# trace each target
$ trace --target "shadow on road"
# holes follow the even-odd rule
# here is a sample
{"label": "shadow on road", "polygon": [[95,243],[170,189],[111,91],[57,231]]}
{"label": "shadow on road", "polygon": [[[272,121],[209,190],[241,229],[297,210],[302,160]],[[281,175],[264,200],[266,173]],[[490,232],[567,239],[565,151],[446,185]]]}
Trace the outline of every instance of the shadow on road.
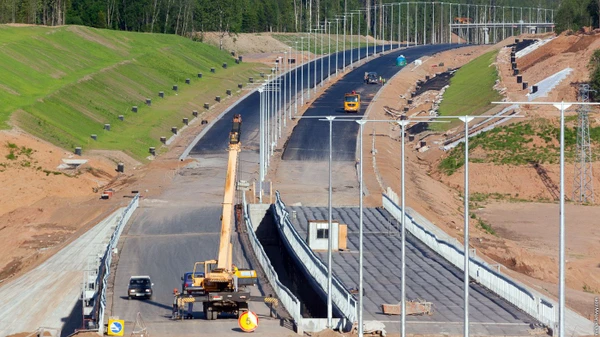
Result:
{"label": "shadow on road", "polygon": [[68,316],[62,318],[61,320],[64,324],[61,330],[61,337],[65,337],[70,335],[76,331],[74,330],[83,328],[83,315],[82,310],[83,308],[82,303],[79,299],[74,306],[72,310]]}

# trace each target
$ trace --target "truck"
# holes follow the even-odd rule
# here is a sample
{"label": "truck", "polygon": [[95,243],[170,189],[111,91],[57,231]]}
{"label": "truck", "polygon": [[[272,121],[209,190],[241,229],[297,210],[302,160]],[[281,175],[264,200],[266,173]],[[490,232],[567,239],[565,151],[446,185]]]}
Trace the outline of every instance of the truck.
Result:
{"label": "truck", "polygon": [[182,319],[186,317],[192,317],[193,304],[201,302],[206,320],[216,320],[220,313],[230,313],[235,315],[239,318],[248,308],[249,301],[264,301],[277,305],[277,300],[273,298],[260,296],[251,296],[248,286],[256,285],[257,279],[257,274],[255,270],[249,269],[241,269],[232,264],[232,250],[233,246],[231,241],[232,229],[232,216],[234,209],[235,185],[239,153],[241,149],[241,130],[242,120],[241,115],[237,114],[233,117],[232,129],[229,134],[228,163],[227,167],[221,218],[221,228],[218,255],[217,259],[196,262],[190,275],[191,281],[185,288],[185,292],[175,294],[172,319]]}
{"label": "truck", "polygon": [[344,111],[347,112],[353,112],[357,113],[360,111],[361,99],[360,95],[355,91],[350,92],[352,93],[346,93],[344,99]]}

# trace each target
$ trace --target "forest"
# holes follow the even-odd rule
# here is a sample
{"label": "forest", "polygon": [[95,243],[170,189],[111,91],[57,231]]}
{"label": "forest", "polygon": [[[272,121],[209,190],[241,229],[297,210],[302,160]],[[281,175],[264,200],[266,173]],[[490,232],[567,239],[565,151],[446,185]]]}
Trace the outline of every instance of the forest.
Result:
{"label": "forest", "polygon": [[[392,3],[403,3],[407,1],[389,0],[0,0],[0,23],[16,23],[46,25],[51,26],[69,24],[128,31],[148,32],[196,36],[195,32],[216,31],[225,33],[256,32],[291,32],[306,31],[308,27],[346,12],[361,10],[358,19],[366,22],[361,29],[363,35],[371,31],[376,13],[376,7]],[[447,0],[443,2],[423,2],[423,5],[454,8],[456,15],[460,15],[458,3],[464,8],[470,4],[472,9],[476,5],[497,16],[501,8],[503,13],[513,7],[559,9],[561,26],[565,29],[573,28],[578,25],[597,22],[597,11],[593,15],[598,0]],[[421,17],[433,15],[425,10],[417,15]]]}

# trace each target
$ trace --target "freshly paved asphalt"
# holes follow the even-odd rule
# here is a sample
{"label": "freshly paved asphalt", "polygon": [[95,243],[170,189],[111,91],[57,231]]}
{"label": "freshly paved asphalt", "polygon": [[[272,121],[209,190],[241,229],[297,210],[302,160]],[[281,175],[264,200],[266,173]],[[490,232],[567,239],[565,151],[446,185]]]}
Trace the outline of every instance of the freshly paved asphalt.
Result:
{"label": "freshly paved asphalt", "polygon": [[[190,153],[191,155],[220,153],[227,147],[227,139],[231,126],[231,121],[234,114],[240,114],[243,120],[242,141],[245,147],[257,147],[259,143],[259,107],[260,97],[258,92],[254,92],[240,102],[218,121],[214,123],[210,129],[194,147]],[[305,64],[291,71],[290,77],[285,80],[286,90],[289,89],[289,82],[293,93],[302,89],[302,75],[304,79],[304,89],[311,87],[321,82],[321,62],[324,70],[324,79],[328,72],[335,75],[336,54],[332,54],[331,58],[327,57]],[[410,53],[418,59],[420,53],[427,54],[443,48],[449,48],[441,46],[435,46],[417,47],[415,52]],[[371,62],[375,68],[390,68],[397,71],[389,61],[389,57],[382,58],[388,63],[384,65],[381,61]],[[343,69],[344,61],[343,52],[338,52],[337,57],[337,62],[339,69]],[[350,87],[342,81],[337,83],[334,87],[340,87],[342,92]],[[346,50],[345,65],[351,64],[351,52]],[[366,57],[366,48],[361,48],[360,53],[361,60]],[[358,60],[358,51],[354,49],[352,56],[354,61]],[[345,76],[358,76],[362,78],[358,71]],[[371,61],[374,50],[371,45],[369,52]],[[377,54],[383,50],[383,46],[377,46]],[[316,66],[317,72],[316,80],[314,71]],[[385,47],[385,51],[389,51],[389,45]],[[340,101],[340,97],[336,97],[336,101]],[[296,75],[298,78],[296,87]]]}
{"label": "freshly paved asphalt", "polygon": [[[458,334],[462,331],[463,309],[463,273],[434,252],[409,233],[407,237],[406,268],[406,292],[407,300],[420,299],[434,303],[434,313],[430,316],[407,316],[407,321],[411,322],[408,332],[424,334],[431,333],[441,333],[440,329]],[[389,316],[382,314],[381,304],[397,304],[401,301],[400,292],[400,253],[401,243],[396,221],[387,211],[377,208],[364,208],[364,292],[365,296],[364,319],[391,322],[386,324],[388,331],[397,330],[400,326],[393,321],[399,321],[399,316]],[[470,284],[470,320],[475,334],[492,335],[527,335],[529,324],[537,321],[496,295],[477,284]],[[333,253],[333,272],[343,282],[347,289],[358,289],[358,237],[359,208],[355,207],[333,208],[333,218],[348,226],[348,251]],[[288,207],[288,211],[296,211],[298,219],[293,222],[301,236],[306,236],[308,220],[327,220],[329,210],[325,207]],[[326,265],[327,252],[316,253]],[[452,331],[454,322],[456,326],[457,331]]]}
{"label": "freshly paved asphalt", "polygon": [[[401,68],[395,66],[395,60],[402,53],[409,63],[419,58],[457,47],[457,45],[431,45],[400,50],[378,57],[377,61],[364,64],[348,74],[335,85],[313,102],[311,107],[302,116],[329,116],[348,117],[357,115],[362,116],[374,96],[381,87],[380,85],[366,84],[363,81],[364,72],[373,71],[388,79],[398,72]],[[283,154],[283,160],[300,160],[323,161],[329,159],[329,123],[318,119],[301,119],[294,129]],[[359,127],[357,123],[351,122],[335,122],[332,129],[333,145],[333,161],[355,161],[356,139]],[[357,114],[343,112],[343,102],[344,94],[353,90],[361,94],[362,106],[361,111]]]}
{"label": "freshly paved asphalt", "polygon": [[[370,59],[376,58],[376,61],[369,62],[350,71],[339,81],[313,102],[303,116],[350,116],[343,112],[343,98],[345,93],[355,90],[362,95],[362,111],[356,115],[362,115],[373,97],[381,87],[377,85],[366,85],[363,81],[364,71],[374,71],[389,80],[400,68],[395,66],[395,60],[402,53],[410,63],[418,58],[454,48],[459,46],[446,44],[412,47],[407,49],[397,50],[382,56],[373,53],[373,47],[369,48]],[[240,102],[212,126],[191,151],[190,155],[221,153],[225,149],[233,115],[240,114],[243,120],[242,142],[246,147],[257,148],[259,140],[259,107],[260,97],[258,92],[254,92]],[[283,160],[326,160],[328,156],[328,123],[314,119],[302,119],[295,128],[283,153]],[[305,89],[313,86],[315,82],[314,70],[317,69],[316,84],[321,82],[321,66],[323,66],[325,79],[328,73],[335,74],[336,55],[327,57],[294,69],[284,83],[288,90],[290,82],[293,94],[300,90],[303,76]],[[354,123],[337,123],[332,133],[335,140],[334,160],[351,161],[355,159],[356,137],[358,130],[358,125]],[[343,68],[344,59],[341,51],[336,59],[339,69]],[[346,51],[345,65],[351,64],[350,52]],[[366,57],[366,49],[362,48],[360,53],[361,59]],[[357,60],[358,53],[355,49],[352,59]],[[378,45],[377,53],[381,52],[383,47]],[[296,88],[296,76],[298,77]],[[296,98],[292,95],[292,101]],[[387,45],[385,51],[389,50]]]}
{"label": "freshly paved asphalt", "polygon": [[[257,154],[259,121],[258,110],[259,94],[254,92],[227,113],[223,118],[215,123],[194,147],[190,154],[196,161],[167,179],[173,179],[173,185],[157,199],[143,200],[140,208],[130,222],[130,226],[124,234],[119,263],[116,272],[114,289],[109,314],[119,316],[129,322],[134,322],[139,311],[145,321],[155,324],[168,324],[171,310],[173,288],[180,288],[182,273],[192,270],[194,262],[215,258],[219,242],[220,216],[227,157],[226,149],[233,114],[241,114],[243,118],[242,141],[244,149],[240,155],[240,171],[238,179],[250,181],[255,177],[257,169]],[[151,275],[154,284],[154,298],[150,300],[126,300],[127,282],[130,275]],[[401,51],[412,58],[450,48],[450,46],[415,47],[416,52]],[[247,256],[239,248],[240,244],[234,243],[234,260],[238,266],[250,268]],[[203,321],[192,325],[183,324],[175,326],[179,333],[186,331],[192,326],[200,330],[206,325],[214,322]],[[250,307],[267,321],[267,307],[260,303],[252,303]],[[330,89],[345,91],[353,83],[342,80]],[[222,325],[222,333],[229,332],[236,323],[231,321]],[[286,334],[290,330],[274,325],[269,331],[280,329],[281,334]],[[362,77],[360,69],[345,75]],[[383,55],[380,59],[386,62],[392,58]],[[257,295],[262,290],[260,286],[252,292]],[[385,66],[396,71],[392,63]],[[346,56],[346,63],[350,63],[350,58]],[[354,137],[354,145],[356,133],[347,137]],[[322,62],[315,62],[319,68]],[[386,76],[386,72],[381,70],[382,75]],[[305,88],[309,85],[307,78]],[[202,314],[195,315],[200,318]]]}

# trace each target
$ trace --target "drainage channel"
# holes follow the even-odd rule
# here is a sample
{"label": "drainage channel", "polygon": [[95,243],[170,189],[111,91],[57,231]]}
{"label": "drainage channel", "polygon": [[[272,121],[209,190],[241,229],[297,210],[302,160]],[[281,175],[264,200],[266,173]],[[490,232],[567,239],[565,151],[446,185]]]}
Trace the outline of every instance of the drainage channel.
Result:
{"label": "drainage channel", "polygon": [[302,305],[301,310],[302,316],[306,318],[327,318],[327,308],[325,300],[319,295],[319,291],[313,288],[313,282],[307,278],[302,267],[298,265],[295,259],[287,250],[285,245],[281,239],[275,223],[271,209],[269,209],[260,223],[256,228],[256,234],[273,266],[278,275],[281,282],[298,298]]}

